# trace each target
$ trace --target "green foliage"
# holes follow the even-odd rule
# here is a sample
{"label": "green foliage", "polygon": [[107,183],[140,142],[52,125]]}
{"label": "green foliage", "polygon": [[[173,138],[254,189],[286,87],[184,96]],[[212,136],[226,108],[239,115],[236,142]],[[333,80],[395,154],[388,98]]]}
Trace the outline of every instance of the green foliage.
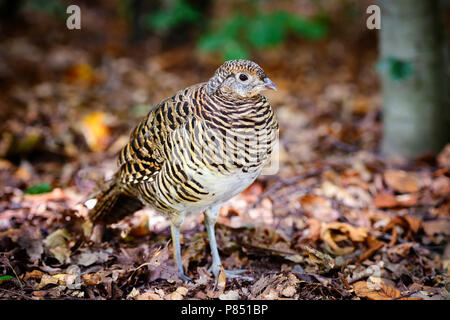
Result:
{"label": "green foliage", "polygon": [[5,276],[0,276],[0,281],[13,279],[13,277],[9,275],[3,275]]}
{"label": "green foliage", "polygon": [[221,52],[226,60],[241,58],[248,58],[250,49],[262,49],[272,47],[280,44],[284,42],[288,34],[291,33],[310,39],[322,39],[327,33],[327,26],[325,21],[316,19],[315,20],[309,19],[283,11],[278,11],[269,13],[261,12],[248,16],[237,14],[221,22],[214,31],[208,33],[201,38],[198,45],[199,49],[206,52]]}
{"label": "green foliage", "polygon": [[379,72],[383,72],[388,74],[391,79],[398,81],[405,80],[413,74],[413,65],[411,62],[392,57],[388,57],[381,60],[376,64],[376,68]]}
{"label": "green foliage", "polygon": [[163,9],[151,14],[147,15],[146,20],[148,26],[153,29],[157,31],[166,31],[174,28],[179,26],[183,24],[195,24],[201,20],[202,14],[197,10],[192,7],[186,2],[182,0],[177,0],[172,3],[170,7]]}
{"label": "green foliage", "polygon": [[25,2],[24,9],[26,10],[43,12],[52,15],[56,16],[63,19],[66,15],[66,9],[68,5],[62,0],[48,0],[44,1],[40,0],[26,0]]}
{"label": "green foliage", "polygon": [[242,30],[246,23],[246,19],[238,14],[225,21],[221,28],[214,32],[208,33],[199,40],[199,48],[206,52],[212,52],[220,50],[224,55],[226,60],[242,58],[248,58],[248,54],[247,50],[237,39],[241,34],[240,30]]}
{"label": "green foliage", "polygon": [[36,194],[40,194],[50,192],[52,191],[51,185],[48,183],[41,183],[32,186],[26,189],[25,192],[27,194],[31,194],[35,195]]}

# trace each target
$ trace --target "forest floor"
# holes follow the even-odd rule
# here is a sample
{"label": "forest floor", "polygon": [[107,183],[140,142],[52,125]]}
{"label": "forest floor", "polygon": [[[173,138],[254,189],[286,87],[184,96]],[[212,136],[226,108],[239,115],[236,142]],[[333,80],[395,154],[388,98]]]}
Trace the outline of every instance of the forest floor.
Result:
{"label": "forest floor", "polygon": [[188,217],[182,228],[183,266],[193,282],[185,283],[178,280],[173,258],[168,220],[156,215],[152,209],[144,209],[107,228],[100,242],[92,241],[93,226],[86,221],[87,209],[80,204],[96,184],[114,172],[117,152],[127,141],[130,131],[152,106],[185,86],[207,80],[221,63],[220,59],[200,54],[189,44],[168,49],[128,49],[121,29],[100,21],[93,14],[84,20],[84,34],[68,36],[49,21],[34,21],[33,27],[2,33],[0,40],[0,238],[0,299],[409,299],[449,299],[450,227],[450,144],[437,157],[426,155],[412,162],[383,158],[377,151],[381,133],[379,79],[374,67],[377,59],[376,39],[366,32],[348,41],[337,35],[315,42],[297,40],[254,57],[280,89],[266,94],[275,109],[280,127],[279,169],[276,175],[262,176],[240,195],[232,199],[221,209],[216,232],[224,269],[247,269],[244,279],[215,279],[207,270],[211,261],[202,215]]}

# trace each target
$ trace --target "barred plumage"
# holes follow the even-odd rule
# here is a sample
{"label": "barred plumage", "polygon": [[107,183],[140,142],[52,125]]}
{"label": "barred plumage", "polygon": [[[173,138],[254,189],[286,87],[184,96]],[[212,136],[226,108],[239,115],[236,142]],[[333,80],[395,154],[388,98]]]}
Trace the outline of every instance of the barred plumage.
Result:
{"label": "barred plumage", "polygon": [[148,115],[132,132],[129,143],[123,148],[118,159],[119,171],[92,197],[96,199],[95,205],[90,211],[90,218],[97,222],[111,223],[141,208],[145,204],[150,204],[160,213],[168,216],[171,222],[175,254],[178,264],[180,277],[186,280],[180,261],[179,228],[187,214],[205,211],[205,224],[208,232],[213,258],[211,269],[217,277],[220,263],[214,236],[214,226],[221,204],[238,194],[254,181],[271,155],[273,146],[277,137],[278,126],[272,109],[266,98],[258,93],[265,89],[277,89],[273,83],[256,63],[246,60],[233,60],[225,62],[208,82],[194,85],[178,92],[152,109]]}

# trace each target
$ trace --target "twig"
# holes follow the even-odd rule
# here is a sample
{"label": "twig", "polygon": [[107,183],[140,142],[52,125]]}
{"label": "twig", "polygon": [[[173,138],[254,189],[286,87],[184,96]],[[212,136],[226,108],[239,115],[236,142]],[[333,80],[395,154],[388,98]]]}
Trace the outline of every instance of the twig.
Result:
{"label": "twig", "polygon": [[408,293],[406,293],[398,297],[391,299],[392,300],[399,300],[403,298],[409,297],[409,296],[418,292],[420,291],[418,290],[413,291]]}
{"label": "twig", "polygon": [[32,298],[20,293],[9,290],[8,289],[0,288],[1,291],[7,292],[11,294],[17,295],[30,300],[34,300]]}
{"label": "twig", "polygon": [[331,144],[338,149],[339,149],[346,152],[356,152],[358,149],[358,147],[357,147],[341,141],[332,136],[328,136],[328,139]]}
{"label": "twig", "polygon": [[314,169],[294,177],[288,180],[282,179],[281,179],[272,186],[261,195],[258,198],[250,207],[252,209],[256,207],[262,200],[268,197],[273,193],[284,187],[290,186],[295,184],[300,181],[317,175],[327,168],[328,167],[323,167],[319,169]]}
{"label": "twig", "polygon": [[6,264],[7,264],[14,274],[21,288],[22,290],[23,288],[23,284],[22,282],[18,276],[14,269],[10,263],[8,257],[7,259],[6,255],[3,255],[2,259],[5,263]]}

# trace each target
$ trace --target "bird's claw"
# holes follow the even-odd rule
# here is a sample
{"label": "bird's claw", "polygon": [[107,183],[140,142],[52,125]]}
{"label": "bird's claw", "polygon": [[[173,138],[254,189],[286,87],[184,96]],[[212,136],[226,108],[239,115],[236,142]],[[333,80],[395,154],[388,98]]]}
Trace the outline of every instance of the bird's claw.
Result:
{"label": "bird's claw", "polygon": [[179,279],[180,279],[185,282],[193,281],[191,280],[193,279],[189,277],[184,274],[184,272],[179,272],[178,275]]}
{"label": "bird's claw", "polygon": [[[236,278],[247,280],[253,280],[250,277],[242,275],[244,273],[248,270],[246,269],[239,269],[235,270],[225,270],[225,277],[229,279]],[[215,266],[211,266],[207,271],[213,273],[216,279],[218,278],[220,271],[221,273],[221,269],[219,266],[213,267]]]}

